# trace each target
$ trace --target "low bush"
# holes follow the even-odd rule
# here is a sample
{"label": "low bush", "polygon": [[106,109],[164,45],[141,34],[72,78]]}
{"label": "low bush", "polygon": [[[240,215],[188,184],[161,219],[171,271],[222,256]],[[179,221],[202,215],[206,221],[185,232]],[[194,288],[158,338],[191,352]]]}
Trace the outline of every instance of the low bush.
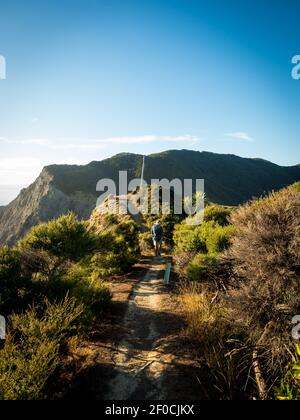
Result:
{"label": "low bush", "polygon": [[233,208],[224,206],[216,205],[209,205],[205,208],[204,215],[204,222],[208,222],[213,221],[217,223],[217,224],[221,226],[225,226],[229,225],[230,221],[230,216],[233,210]]}
{"label": "low bush", "polygon": [[36,226],[30,232],[24,239],[20,241],[19,246],[22,249],[27,248],[31,249],[48,251],[51,255],[74,261],[78,261],[94,250],[96,245],[96,236],[86,228],[85,222],[78,221],[78,220],[74,213],[70,213],[47,223]]}
{"label": "low bush", "polygon": [[15,343],[12,338],[8,338],[4,349],[0,351],[0,400],[36,400],[48,398],[45,392],[45,387],[48,380],[52,376],[59,364],[58,343],[46,339],[37,346],[32,349],[24,343]]}
{"label": "low bush", "polygon": [[279,192],[271,194],[267,197],[250,203],[238,209],[232,216],[231,220],[236,229],[236,233],[232,241],[232,245],[226,255],[233,265],[234,278],[233,285],[235,289],[232,293],[233,304],[237,312],[236,316],[242,320],[250,332],[250,339],[258,354],[260,361],[262,374],[266,383],[266,388],[271,388],[278,378],[283,376],[293,350],[293,343],[291,337],[291,320],[300,310],[299,298],[300,290],[300,192],[297,186],[292,186]]}
{"label": "low bush", "polygon": [[174,238],[177,250],[179,251],[188,252],[215,253],[221,252],[228,248],[230,245],[234,230],[233,226],[221,226],[215,220],[205,222],[199,226],[191,226],[183,223],[175,228]]}
{"label": "low bush", "polygon": [[47,389],[49,382],[58,369],[62,366],[62,351],[67,337],[73,335],[79,319],[83,311],[82,307],[77,305],[74,299],[66,298],[59,304],[49,304],[49,302],[45,302],[45,311],[41,314],[39,309],[33,308],[23,314],[11,316],[9,320],[9,334],[4,347],[0,352],[0,400],[36,400],[40,399],[51,398],[50,390]]}
{"label": "low bush", "polygon": [[198,227],[190,226],[184,222],[175,227],[174,236],[175,247],[177,252],[207,252],[205,241],[200,239],[198,234]]}
{"label": "low bush", "polygon": [[112,296],[108,287],[98,275],[97,273],[86,269],[79,265],[74,265],[63,278],[60,282],[60,288],[65,288],[64,293],[68,293],[72,297],[76,299],[76,302],[80,304],[84,309],[81,319],[81,324],[90,324],[93,319],[101,316],[107,308]]}
{"label": "low bush", "polygon": [[[106,215],[101,217],[101,226],[103,226],[103,222],[105,222],[106,226],[105,230],[101,229],[98,235],[96,251],[83,264],[98,273],[100,277],[105,278],[115,275],[120,275],[130,270],[133,265],[138,261],[140,255],[139,240],[139,232],[136,223],[128,217],[120,218],[119,223],[109,221]],[[96,226],[91,226],[90,229],[94,230]]]}
{"label": "low bush", "polygon": [[31,279],[26,276],[22,271],[22,257],[20,252],[16,250],[12,250],[7,247],[0,248],[0,314],[7,316],[15,310],[20,310],[24,309],[30,300],[32,285]]}
{"label": "low bush", "polygon": [[226,250],[230,247],[231,243],[233,237],[235,232],[235,228],[231,225],[223,227],[219,225],[215,225],[210,231],[205,238],[206,247],[208,252],[213,254],[222,252]]}
{"label": "low bush", "polygon": [[218,262],[218,258],[216,254],[197,254],[193,259],[187,266],[187,275],[189,280],[197,282],[202,282],[213,279],[218,272],[219,266]]}
{"label": "low bush", "polygon": [[[133,229],[129,226],[116,226],[114,232],[107,235],[107,240],[89,229],[85,223],[79,222],[72,213],[50,222],[36,227],[13,249],[5,247],[0,250],[0,313],[8,319],[8,337],[0,355],[0,399],[36,399],[51,398],[59,393],[58,384],[52,383],[60,376],[62,351],[68,352],[65,346],[69,338],[89,331],[95,320],[102,316],[111,298],[111,293],[99,274],[104,267],[89,264],[95,256],[109,252],[109,247],[117,253],[122,250],[123,261],[115,261],[111,259],[105,269],[114,269],[117,263],[124,270],[124,260],[133,253],[128,244],[133,237]],[[133,258],[126,263],[131,265]],[[63,381],[65,387],[67,381]]]}
{"label": "low bush", "polygon": [[285,323],[287,316],[293,317],[300,309],[298,296],[300,292],[300,234],[300,195],[295,188],[291,187],[278,193],[272,194],[268,198],[256,201],[240,208],[231,219],[236,228],[236,234],[232,241],[232,245],[227,255],[234,261],[234,269],[244,287],[244,298],[240,297],[245,304],[244,309],[249,315],[255,325],[265,325],[271,321]]}

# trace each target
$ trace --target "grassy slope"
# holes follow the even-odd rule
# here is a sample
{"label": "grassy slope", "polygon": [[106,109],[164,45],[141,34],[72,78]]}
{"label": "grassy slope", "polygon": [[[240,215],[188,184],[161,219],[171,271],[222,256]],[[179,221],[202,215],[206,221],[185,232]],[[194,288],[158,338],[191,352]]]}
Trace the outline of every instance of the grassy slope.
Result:
{"label": "grassy slope", "polygon": [[[280,189],[300,179],[300,166],[290,167],[282,167],[260,159],[246,159],[231,155],[222,155],[205,152],[183,151],[170,151],[148,156],[146,160],[145,177],[148,182],[154,178],[166,178],[171,179],[175,178],[186,179],[204,178],[206,183],[206,192],[209,199],[220,204],[235,205],[241,204],[253,197],[258,197],[267,192]],[[142,156],[133,154],[121,154],[100,162],[93,162],[85,166],[77,166],[57,165],[49,166],[48,169],[54,176],[55,185],[62,191],[69,195],[77,191],[83,191],[97,196],[96,185],[98,180],[104,178],[118,179],[118,171],[127,169],[129,179],[141,176]]]}

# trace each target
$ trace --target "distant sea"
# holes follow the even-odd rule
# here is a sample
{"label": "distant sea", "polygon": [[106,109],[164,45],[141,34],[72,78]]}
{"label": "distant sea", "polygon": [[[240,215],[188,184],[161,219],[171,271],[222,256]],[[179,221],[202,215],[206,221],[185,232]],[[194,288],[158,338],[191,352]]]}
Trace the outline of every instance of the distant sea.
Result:
{"label": "distant sea", "polygon": [[22,188],[24,188],[24,186],[10,185],[0,185],[0,206],[6,205],[8,204],[17,197]]}

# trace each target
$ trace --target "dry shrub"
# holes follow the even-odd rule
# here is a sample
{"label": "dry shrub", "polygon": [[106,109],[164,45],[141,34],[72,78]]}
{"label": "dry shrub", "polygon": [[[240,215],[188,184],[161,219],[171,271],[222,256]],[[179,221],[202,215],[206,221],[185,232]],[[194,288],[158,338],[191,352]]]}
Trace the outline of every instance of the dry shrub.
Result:
{"label": "dry shrub", "polygon": [[183,275],[185,271],[186,268],[196,255],[196,252],[176,252],[174,255],[174,262],[176,266],[176,269]]}
{"label": "dry shrub", "polygon": [[236,290],[232,293],[233,303],[240,318],[249,329],[252,343],[257,346],[260,364],[268,387],[272,386],[282,374],[288,362],[293,345],[291,337],[291,319],[300,312],[299,298],[300,288],[300,192],[297,186],[292,186],[277,193],[273,193],[267,198],[252,202],[242,207],[232,214],[231,222],[236,226],[236,233],[226,257],[233,262],[233,267],[236,278],[235,283]]}

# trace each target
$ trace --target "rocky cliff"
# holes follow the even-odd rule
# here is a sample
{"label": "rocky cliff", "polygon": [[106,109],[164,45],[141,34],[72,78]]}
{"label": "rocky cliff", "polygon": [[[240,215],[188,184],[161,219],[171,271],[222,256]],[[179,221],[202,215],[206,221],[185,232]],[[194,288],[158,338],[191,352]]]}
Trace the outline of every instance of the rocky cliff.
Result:
{"label": "rocky cliff", "polygon": [[[117,184],[119,171],[128,170],[128,180],[141,177],[142,161],[142,155],[124,153],[105,160],[92,162],[87,166],[54,165],[46,167],[34,183],[22,191],[16,199],[6,207],[0,207],[0,245],[6,244],[13,245],[33,226],[57,217],[70,211],[74,211],[80,218],[88,218],[96,204],[97,196],[96,187],[98,180],[105,178],[113,179]],[[254,197],[258,197],[273,190],[278,190],[300,179],[300,166],[288,167],[282,167],[260,159],[247,159],[232,155],[223,155],[206,152],[199,152],[184,150],[179,151],[175,150],[151,155],[146,158],[145,178],[149,184],[154,179],[205,179],[205,189],[207,198],[213,202],[228,205],[238,205]]]}
{"label": "rocky cliff", "polygon": [[0,244],[5,244],[12,245],[19,239],[32,227],[42,222],[45,222],[73,210],[80,218],[88,218],[95,204],[95,200],[87,195],[68,195],[58,189],[53,182],[53,175],[45,168],[35,182],[27,188],[22,190],[18,197],[6,207],[0,209]]}

